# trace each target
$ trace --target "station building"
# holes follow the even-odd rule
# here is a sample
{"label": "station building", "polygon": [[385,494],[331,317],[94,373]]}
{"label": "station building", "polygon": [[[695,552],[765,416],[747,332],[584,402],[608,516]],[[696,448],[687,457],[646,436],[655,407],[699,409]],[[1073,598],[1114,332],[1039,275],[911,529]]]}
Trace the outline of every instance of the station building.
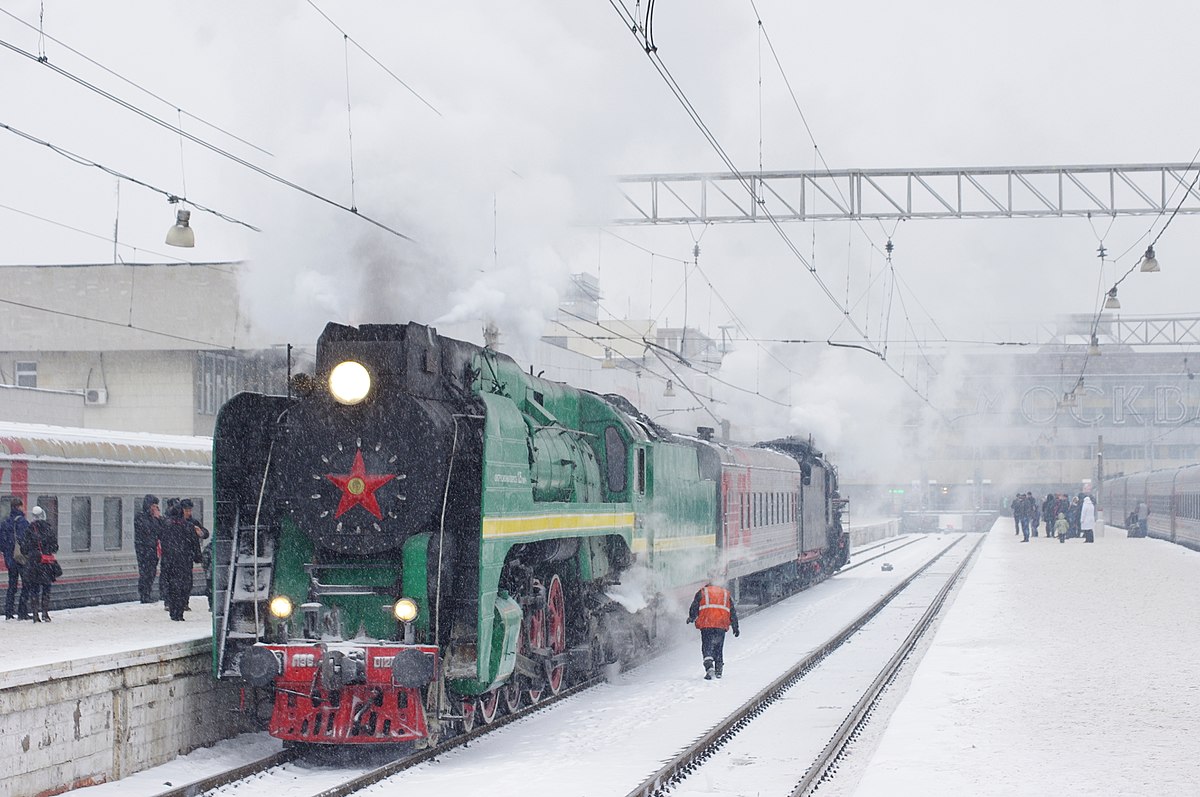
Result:
{"label": "station building", "polygon": [[[891,484],[857,485],[877,494],[892,509],[998,508],[1006,506],[1016,492],[1030,491],[1040,497],[1050,492],[1100,491],[1104,477],[1200,462],[1200,349],[1200,317],[1120,317],[1103,320],[1097,327],[1097,346],[1086,341],[1091,318],[1061,318],[1057,334],[1041,344],[973,352],[940,361],[944,376],[957,381],[953,401],[931,422],[910,424],[909,438],[914,455]],[[914,406],[910,418],[923,414]]]}
{"label": "station building", "polygon": [[138,263],[5,266],[0,271],[4,284],[4,306],[0,313],[0,419],[78,427],[188,435],[211,435],[217,410],[226,399],[243,389],[255,389],[274,381],[281,390],[286,356],[277,350],[259,348],[239,310],[236,261],[211,263]]}

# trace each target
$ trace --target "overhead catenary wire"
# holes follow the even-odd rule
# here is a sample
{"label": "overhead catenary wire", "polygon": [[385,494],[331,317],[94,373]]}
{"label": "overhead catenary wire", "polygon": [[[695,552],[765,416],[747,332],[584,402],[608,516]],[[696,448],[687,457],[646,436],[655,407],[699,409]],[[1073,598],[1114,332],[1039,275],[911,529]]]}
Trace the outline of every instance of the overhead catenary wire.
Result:
{"label": "overhead catenary wire", "polygon": [[[814,150],[814,160],[819,160],[845,206],[851,206],[839,183],[832,179],[832,170],[819,146],[814,134],[780,58],[775,48],[754,0],[749,0],[760,32],[760,51],[761,40],[765,40],[786,88]],[[854,222],[862,233],[873,250],[885,255],[890,265],[893,246],[892,241],[902,219],[896,219],[890,232],[884,227],[881,219],[876,219],[886,238],[886,253],[880,247],[863,225],[861,219],[855,218]],[[937,321],[918,300],[918,304],[936,328]],[[885,339],[882,343],[882,351],[886,356],[887,342]],[[813,246],[815,259],[815,238],[816,230],[813,226]],[[761,96],[761,63],[760,65],[760,92]],[[814,173],[818,170],[814,162]],[[847,267],[847,277],[849,277],[849,267]]]}
{"label": "overhead catenary wire", "polygon": [[214,209],[198,203],[186,196],[179,196],[169,191],[111,168],[0,121],[0,127],[26,140],[46,147],[57,154],[80,165],[94,167],[114,177],[122,179],[163,195],[171,202],[183,202],[193,208],[215,216],[225,221],[246,227],[257,232],[261,232],[260,228]]}
{"label": "overhead catenary wire", "polygon": [[8,305],[99,324],[121,328],[181,341],[218,349],[234,349],[233,345],[226,345],[207,340],[198,339],[167,332],[104,319],[98,318],[33,304],[28,302],[0,298],[0,304]]}
{"label": "overhead catenary wire", "polygon": [[180,108],[177,104],[133,81],[67,44],[61,40],[45,33],[41,24],[36,27],[1,7],[0,13],[29,28],[37,31],[39,36],[39,52],[37,57],[40,62],[48,61],[43,40],[47,39],[51,41],[101,70],[154,99],[178,111],[182,114],[205,126],[229,137],[268,156],[273,157],[273,153],[231,132],[225,128]]}
{"label": "overhead catenary wire", "polygon": [[[0,203],[0,209],[6,210],[15,213],[90,237],[107,242],[112,241],[112,238],[26,211],[4,204]],[[140,247],[118,240],[116,244],[138,252],[144,252],[180,263],[188,263],[192,261],[166,253]],[[1,264],[0,268],[5,268]]]}
{"label": "overhead catenary wire", "polygon": [[[748,193],[753,201],[758,201],[757,191],[753,183],[736,165],[707,125],[657,52],[657,47],[651,47],[647,35],[639,27],[638,23],[621,0],[609,0],[611,6],[643,48],[653,67],[679,102],[691,120],[729,171]],[[783,228],[779,220],[764,206],[760,206],[761,214],[769,223],[794,257],[807,268],[811,276],[834,306],[843,312],[843,321],[849,324],[863,340],[869,342],[870,338],[849,315],[815,268],[805,257]],[[888,368],[895,374],[924,401],[932,406],[928,398],[900,372],[893,368]]]}
{"label": "overhead catenary wire", "polygon": [[[157,125],[180,135],[208,150],[264,177],[338,209],[348,212],[381,229],[402,239],[413,242],[413,238],[371,217],[268,170],[190,133],[87,81],[49,62],[39,62],[56,73],[101,96]],[[0,45],[18,54],[38,62],[37,56],[7,41],[0,39]]]}
{"label": "overhead catenary wire", "polygon": [[376,57],[336,22],[312,0],[307,0],[309,5],[344,37],[345,41],[352,44],[378,66],[395,81],[404,88],[428,108],[440,117],[444,115],[435,106]]}

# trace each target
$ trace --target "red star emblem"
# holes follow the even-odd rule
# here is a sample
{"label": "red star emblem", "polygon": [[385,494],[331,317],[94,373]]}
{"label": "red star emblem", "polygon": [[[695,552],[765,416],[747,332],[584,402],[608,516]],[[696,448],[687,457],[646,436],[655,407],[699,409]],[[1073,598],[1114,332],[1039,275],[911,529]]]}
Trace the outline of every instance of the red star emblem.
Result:
{"label": "red star emblem", "polygon": [[394,474],[384,474],[370,475],[366,472],[361,450],[356,450],[354,462],[349,474],[341,475],[327,474],[325,477],[339,487],[343,492],[335,514],[336,519],[356,505],[360,505],[377,518],[382,519],[382,513],[374,492],[380,487],[395,478]]}

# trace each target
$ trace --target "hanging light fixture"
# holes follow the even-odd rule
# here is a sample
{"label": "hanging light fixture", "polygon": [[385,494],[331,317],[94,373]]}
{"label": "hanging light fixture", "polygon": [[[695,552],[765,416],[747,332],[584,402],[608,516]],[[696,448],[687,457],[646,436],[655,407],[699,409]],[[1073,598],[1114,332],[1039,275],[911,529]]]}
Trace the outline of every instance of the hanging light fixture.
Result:
{"label": "hanging light fixture", "polygon": [[176,223],[169,229],[164,243],[172,246],[190,248],[195,246],[194,230],[190,226],[190,211],[182,208],[176,211]]}
{"label": "hanging light fixture", "polygon": [[1117,297],[1117,287],[1115,286],[1108,291],[1107,298],[1104,304],[1104,309],[1120,309],[1121,305],[1119,300]]}
{"label": "hanging light fixture", "polygon": [[1158,262],[1155,256],[1153,245],[1149,245],[1143,257],[1140,272],[1159,272],[1160,270]]}
{"label": "hanging light fixture", "polygon": [[609,347],[605,347],[605,356],[602,362],[601,367],[605,369],[612,369],[616,367],[616,363],[612,356],[612,352]]}
{"label": "hanging light fixture", "polygon": [[1087,351],[1087,356],[1101,356],[1101,351],[1098,342],[1098,337],[1094,333],[1091,337],[1091,341]]}
{"label": "hanging light fixture", "polygon": [[1073,390],[1065,392],[1059,405],[1063,408],[1074,408],[1076,405],[1076,400],[1075,391]]}
{"label": "hanging light fixture", "polygon": [[668,379],[666,385],[663,396],[667,397],[673,397],[676,395],[673,380]]}

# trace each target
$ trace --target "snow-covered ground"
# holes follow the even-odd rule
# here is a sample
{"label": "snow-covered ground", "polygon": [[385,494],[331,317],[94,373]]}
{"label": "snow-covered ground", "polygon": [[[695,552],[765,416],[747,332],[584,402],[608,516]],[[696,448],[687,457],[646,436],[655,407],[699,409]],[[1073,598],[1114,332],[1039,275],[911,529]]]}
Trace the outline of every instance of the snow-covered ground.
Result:
{"label": "snow-covered ground", "polygon": [[1075,539],[1063,544],[1040,537],[1022,544],[1013,533],[1011,520],[1003,517],[993,528],[982,554],[907,685],[893,691],[899,707],[840,767],[839,779],[821,788],[822,795],[1058,795],[1200,795],[1195,765],[1200,755],[1200,554],[1162,541],[1126,538],[1124,530],[1111,528],[1091,546]]}
{"label": "snow-covered ground", "polygon": [[[894,715],[883,709],[822,795],[1192,795],[1198,793],[1193,772],[1200,750],[1195,718],[1200,715],[1200,554],[1151,539],[1126,539],[1122,530],[1110,529],[1094,543],[1019,542],[1004,518],[992,530],[978,560],[927,645],[927,654],[887,693]],[[694,632],[685,632],[678,647],[636,671],[409,772],[372,791],[379,794],[436,792],[440,797],[526,795],[534,782],[549,794],[622,795],[685,738],[695,738],[860,608],[887,590],[952,537],[930,536],[888,557],[897,569],[885,573],[873,564],[852,570],[744,621],[740,639],[728,639],[724,680],[703,682]],[[278,748],[261,734],[240,738],[115,783],[79,791],[83,795],[146,795]],[[272,797],[312,793],[309,787],[335,773],[313,770],[310,777],[259,784]],[[715,794],[757,794],[725,783]]]}
{"label": "snow-covered ground", "polygon": [[193,596],[184,622],[172,622],[160,601],[151,604],[129,603],[51,611],[51,623],[12,620],[4,621],[0,631],[3,635],[6,653],[0,660],[0,689],[48,678],[81,674],[152,659],[156,656],[155,649],[165,646],[190,645],[202,650],[211,643],[211,619],[205,598]]}

